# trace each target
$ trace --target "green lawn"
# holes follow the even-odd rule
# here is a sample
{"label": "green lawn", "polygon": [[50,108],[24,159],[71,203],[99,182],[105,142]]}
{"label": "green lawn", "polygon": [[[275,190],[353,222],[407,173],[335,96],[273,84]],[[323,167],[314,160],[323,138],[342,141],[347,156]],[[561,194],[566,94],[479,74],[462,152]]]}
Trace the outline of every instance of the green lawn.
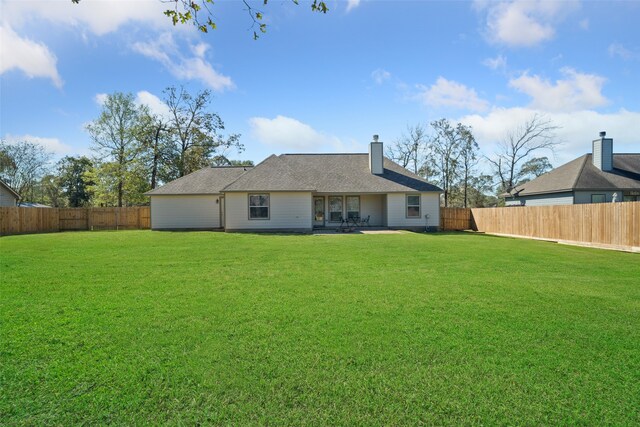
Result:
{"label": "green lawn", "polygon": [[415,424],[640,425],[640,255],[470,234],[331,235],[307,236],[132,231],[128,232],[83,232],[4,237],[0,239],[0,424],[185,424],[390,425]]}

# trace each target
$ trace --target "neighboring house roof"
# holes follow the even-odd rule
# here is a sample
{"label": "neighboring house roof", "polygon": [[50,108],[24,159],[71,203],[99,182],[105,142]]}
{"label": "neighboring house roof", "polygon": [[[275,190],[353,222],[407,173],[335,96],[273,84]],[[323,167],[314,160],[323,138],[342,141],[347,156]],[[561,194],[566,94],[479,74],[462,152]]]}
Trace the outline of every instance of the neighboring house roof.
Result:
{"label": "neighboring house roof", "polygon": [[224,166],[220,167],[208,167],[201,169],[183,177],[179,178],[164,185],[148,192],[144,195],[187,195],[210,194],[219,194],[223,188],[235,180],[241,175],[252,168],[251,166]]}
{"label": "neighboring house roof", "polygon": [[20,207],[43,208],[51,208],[51,206],[35,202],[23,202],[21,204],[20,202]]}
{"label": "neighboring house roof", "polygon": [[271,156],[224,188],[223,192],[266,191],[311,191],[321,193],[353,192],[358,193],[402,192],[443,192],[440,188],[429,183],[421,177],[410,172],[387,158],[384,159],[384,173],[380,175],[371,174],[369,167],[369,154],[285,154],[277,156]]}
{"label": "neighboring house roof", "polygon": [[519,197],[530,195],[585,190],[619,190],[640,189],[640,154],[613,154],[613,171],[602,171],[593,164],[592,154],[586,154],[557,168],[531,181],[518,186],[504,196]]}
{"label": "neighboring house roof", "polygon": [[5,188],[17,198],[15,199],[20,199],[20,195],[15,191],[7,184],[1,180],[0,181],[0,186],[4,187]]}

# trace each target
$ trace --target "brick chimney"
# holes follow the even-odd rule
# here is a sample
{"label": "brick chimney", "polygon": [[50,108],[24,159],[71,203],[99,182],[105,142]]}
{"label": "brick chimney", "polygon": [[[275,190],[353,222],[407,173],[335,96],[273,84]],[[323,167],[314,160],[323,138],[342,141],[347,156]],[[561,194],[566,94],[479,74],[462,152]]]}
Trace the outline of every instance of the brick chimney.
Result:
{"label": "brick chimney", "polygon": [[603,131],[599,133],[600,138],[593,141],[592,146],[592,156],[593,164],[599,169],[603,171],[611,171],[613,168],[613,138],[605,138],[607,132]]}
{"label": "brick chimney", "polygon": [[383,143],[379,141],[379,135],[373,135],[373,140],[369,146],[369,165],[371,173],[378,175],[383,174],[384,170],[383,164],[384,160],[383,151]]}

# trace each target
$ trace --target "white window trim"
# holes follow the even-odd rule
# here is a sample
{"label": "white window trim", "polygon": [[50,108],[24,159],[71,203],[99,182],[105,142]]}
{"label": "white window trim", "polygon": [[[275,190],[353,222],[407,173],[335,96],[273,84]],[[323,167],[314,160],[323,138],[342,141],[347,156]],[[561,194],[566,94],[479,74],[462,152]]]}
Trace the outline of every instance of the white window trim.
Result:
{"label": "white window trim", "polygon": [[[405,215],[407,219],[417,219],[421,218],[422,211],[421,206],[422,199],[421,194],[406,194],[405,199]],[[413,215],[409,216],[409,207],[415,207],[417,206],[418,208],[418,215],[414,216]],[[416,205],[409,205],[408,200],[409,202],[409,197],[414,197],[417,196],[418,198],[418,204]]]}

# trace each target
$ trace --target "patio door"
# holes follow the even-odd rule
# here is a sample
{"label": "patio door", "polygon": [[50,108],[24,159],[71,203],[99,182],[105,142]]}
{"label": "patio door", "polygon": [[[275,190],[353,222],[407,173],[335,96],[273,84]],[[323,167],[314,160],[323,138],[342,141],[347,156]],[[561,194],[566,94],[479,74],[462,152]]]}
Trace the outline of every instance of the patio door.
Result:
{"label": "patio door", "polygon": [[323,227],[325,224],[325,206],[324,197],[315,196],[313,199],[313,227]]}

